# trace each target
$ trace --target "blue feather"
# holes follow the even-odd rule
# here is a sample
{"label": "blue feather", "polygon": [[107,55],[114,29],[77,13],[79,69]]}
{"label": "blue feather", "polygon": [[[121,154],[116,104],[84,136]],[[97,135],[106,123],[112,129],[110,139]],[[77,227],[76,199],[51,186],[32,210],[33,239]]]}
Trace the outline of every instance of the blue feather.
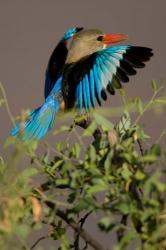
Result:
{"label": "blue feather", "polygon": [[109,61],[111,64],[112,71],[113,71],[115,75],[118,67],[119,69],[120,63],[121,62],[112,56],[110,58],[109,56]]}
{"label": "blue feather", "polygon": [[112,75],[116,74],[116,67],[113,61],[112,62],[112,58],[108,55],[103,54],[103,56],[105,59],[104,63],[105,62],[107,66],[107,68],[112,74]]}
{"label": "blue feather", "polygon": [[61,92],[62,84],[62,78],[64,77],[60,76],[56,82],[56,83],[53,88],[51,92],[51,94],[54,93],[60,93]]}
{"label": "blue feather", "polygon": [[89,73],[90,83],[90,92],[92,105],[94,108],[95,104],[95,82],[94,78],[93,69],[90,69],[90,75]]}
{"label": "blue feather", "polygon": [[82,80],[83,91],[84,105],[86,110],[88,110],[88,105],[87,96],[86,83],[84,77]]}
{"label": "blue feather", "polygon": [[71,28],[67,30],[64,34],[62,39],[65,40],[67,40],[71,38],[71,36],[72,38],[74,34],[78,32],[78,31],[77,27],[73,27],[75,28]]}
{"label": "blue feather", "polygon": [[[62,83],[62,77],[60,77],[54,87],[50,94],[46,99],[43,105],[39,108],[32,112],[31,112],[30,116],[30,120],[25,121],[25,127],[23,131],[22,138],[25,142],[32,139],[39,140],[43,137],[44,137],[47,132],[51,129],[54,123],[56,117],[56,113],[59,111],[60,105],[58,97],[60,94],[61,87]],[[11,135],[15,137],[21,136],[20,131],[21,127],[18,123],[15,128],[11,130]]]}
{"label": "blue feather", "polygon": [[[81,86],[82,83],[83,88],[83,92],[84,104],[86,110],[87,110],[92,106],[90,105],[95,106],[95,95],[100,105],[101,100],[101,91],[105,91],[106,92],[107,85],[111,83],[112,80],[114,75],[116,75],[117,69],[120,65],[120,61],[123,57],[123,55],[129,47],[130,46],[116,46],[114,47],[108,48],[97,52],[96,60],[88,75],[86,74],[83,79],[81,83],[79,85]],[[77,91],[81,91],[78,89],[77,87]]]}
{"label": "blue feather", "polygon": [[105,66],[101,57],[98,57],[100,67],[102,72],[107,84],[108,84],[109,79],[107,69]]}
{"label": "blue feather", "polygon": [[82,80],[79,85],[80,85],[80,89],[79,92],[80,90],[79,99],[79,103],[80,111],[82,111],[83,101],[83,91]]}
{"label": "blue feather", "polygon": [[124,45],[120,46],[116,46],[109,48],[105,49],[105,51],[111,55],[113,54],[111,53],[118,53],[122,54],[126,53],[126,49],[127,50],[131,47],[127,45],[122,46]]}
{"label": "blue feather", "polygon": [[106,55],[102,55],[102,61],[105,66],[105,67],[107,71],[107,75],[106,76],[108,77],[109,81],[113,81],[112,80],[114,73],[111,68],[109,61],[108,62],[107,57],[104,56]]}
{"label": "blue feather", "polygon": [[91,106],[90,93],[89,84],[89,80],[87,74],[85,74],[84,78],[84,82],[86,89],[87,104],[87,106],[88,110]]}
{"label": "blue feather", "polygon": [[[30,112],[29,118],[26,122],[25,120],[25,126],[24,124],[25,128],[31,121],[32,120],[33,120],[36,114],[40,108],[40,107],[34,110],[35,111]],[[13,129],[12,127],[11,134],[13,136],[15,136],[20,133],[21,127],[20,123],[18,123]]]}
{"label": "blue feather", "polygon": [[97,95],[98,101],[101,102],[101,88],[99,80],[99,76],[98,69],[96,64],[95,63],[93,67],[94,75],[95,83],[95,87]]}
{"label": "blue feather", "polygon": [[106,85],[105,84],[103,75],[103,71],[100,64],[100,58],[98,58],[100,57],[96,58],[96,63],[98,67],[99,71],[97,72],[101,72],[99,74],[99,80],[101,83],[101,88],[104,89],[105,89]]}

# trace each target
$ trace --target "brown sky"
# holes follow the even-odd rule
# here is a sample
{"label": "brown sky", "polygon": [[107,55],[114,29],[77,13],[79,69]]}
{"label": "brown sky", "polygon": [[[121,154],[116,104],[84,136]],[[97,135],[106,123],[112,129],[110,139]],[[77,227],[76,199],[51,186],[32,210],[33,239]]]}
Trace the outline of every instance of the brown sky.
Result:
{"label": "brown sky", "polygon": [[[106,32],[117,33],[124,33],[128,34],[130,39],[128,43],[137,45],[148,46],[154,49],[155,55],[145,69],[139,71],[136,77],[132,77],[131,84],[126,85],[129,96],[141,95],[146,99],[150,94],[150,82],[152,78],[158,80],[165,79],[166,69],[165,71],[166,59],[166,34],[165,30],[166,20],[166,2],[163,0],[138,0],[113,0],[96,0],[86,1],[72,0],[68,1],[64,0],[50,0],[46,1],[42,0],[29,1],[21,0],[16,0],[12,1],[6,0],[0,0],[0,81],[3,82],[13,114],[17,116],[22,108],[33,108],[41,104],[43,100],[43,96],[44,74],[48,59],[52,50],[64,31],[73,26],[83,26],[89,28],[98,28],[102,29]],[[11,125],[5,111],[1,109],[0,143],[2,143],[10,130]],[[148,121],[151,133],[156,127],[156,123],[151,115]],[[119,99],[115,97],[109,100],[109,106],[118,105]],[[159,126],[164,126],[164,118],[160,118]]]}

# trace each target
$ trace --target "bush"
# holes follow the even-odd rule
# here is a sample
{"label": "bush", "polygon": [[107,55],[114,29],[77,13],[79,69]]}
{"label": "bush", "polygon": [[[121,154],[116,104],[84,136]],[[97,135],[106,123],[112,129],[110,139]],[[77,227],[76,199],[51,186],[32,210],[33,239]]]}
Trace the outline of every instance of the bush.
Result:
{"label": "bush", "polygon": [[[6,161],[2,155],[0,159],[0,249],[17,249],[42,249],[42,240],[49,238],[57,242],[57,249],[65,250],[70,249],[91,249],[102,250],[107,249],[104,243],[86,229],[86,222],[95,216],[96,220],[96,225],[99,229],[101,234],[106,234],[108,238],[116,236],[117,240],[109,249],[118,250],[127,249],[131,245],[138,250],[166,249],[166,240],[165,179],[165,165],[166,151],[159,144],[165,135],[164,130],[154,144],[147,145],[148,137],[140,124],[140,120],[146,111],[151,109],[160,110],[166,103],[166,97],[163,93],[163,87],[158,87],[154,80],[152,84],[153,95],[150,101],[144,104],[139,97],[126,102],[125,91],[121,90],[122,97],[125,101],[123,107],[111,109],[104,108],[90,114],[91,120],[86,115],[76,118],[72,126],[64,125],[55,130],[54,134],[66,133],[68,139],[57,143],[53,146],[45,142],[45,153],[40,156],[37,149],[41,146],[35,142],[25,143],[18,139],[9,138],[4,146],[13,148]],[[33,242],[30,236],[41,229],[46,226],[50,226],[46,233]],[[114,125],[105,117],[111,117],[115,114],[122,114],[118,123]],[[3,93],[1,104],[6,105],[10,118],[14,121],[7,103],[5,93],[1,85]],[[130,115],[133,111],[137,114],[134,123]],[[85,128],[80,136],[77,125]],[[49,249],[55,249],[53,244]],[[74,141],[70,142],[71,135]],[[73,232],[72,236],[70,228]]]}

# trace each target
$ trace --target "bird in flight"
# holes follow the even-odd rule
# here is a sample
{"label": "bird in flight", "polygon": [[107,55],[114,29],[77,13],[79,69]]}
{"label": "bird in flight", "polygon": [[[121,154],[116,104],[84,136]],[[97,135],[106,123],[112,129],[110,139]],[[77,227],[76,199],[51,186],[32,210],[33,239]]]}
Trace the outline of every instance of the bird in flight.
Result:
{"label": "bird in flight", "polygon": [[30,113],[30,117],[26,120],[23,129],[19,123],[11,130],[11,135],[17,137],[21,134],[21,138],[25,141],[32,139],[39,140],[53,127],[57,113],[61,111],[62,107],[66,110],[76,108],[79,113],[87,112],[91,109],[96,107],[97,102],[100,106],[106,99],[108,94],[115,95],[115,89],[120,89],[124,83],[129,81],[129,76],[137,73],[136,69],[145,67],[145,63],[153,56],[152,49],[145,47],[126,45],[122,45],[110,46],[120,42],[125,41],[128,37],[123,34],[106,34],[97,29],[72,28],[66,32],[51,55],[46,72],[45,89],[45,101],[41,106]]}

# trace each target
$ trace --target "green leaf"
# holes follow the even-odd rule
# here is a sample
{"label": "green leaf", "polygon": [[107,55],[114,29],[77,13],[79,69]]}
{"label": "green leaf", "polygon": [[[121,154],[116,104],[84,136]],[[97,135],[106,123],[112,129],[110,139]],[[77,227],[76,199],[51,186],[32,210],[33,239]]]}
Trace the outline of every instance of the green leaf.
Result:
{"label": "green leaf", "polygon": [[84,130],[83,135],[84,136],[92,136],[95,131],[97,127],[95,122],[94,121]]}
{"label": "green leaf", "polygon": [[96,112],[95,111],[93,115],[95,120],[97,124],[101,126],[104,131],[108,131],[112,128],[113,130],[113,124],[108,120]]}
{"label": "green leaf", "polygon": [[64,185],[65,186],[69,184],[69,179],[67,178],[63,178],[65,179],[57,179],[56,181],[56,185],[59,186],[63,186]]}
{"label": "green leaf", "polygon": [[111,216],[107,216],[105,217],[104,217],[101,219],[100,220],[98,223],[98,225],[101,231],[103,231],[108,232],[112,230],[116,225],[115,223],[112,223],[112,219]]}
{"label": "green leaf", "polygon": [[26,149],[31,155],[32,156],[33,156],[33,152],[36,151],[36,150],[38,146],[38,141],[33,139],[24,143],[23,141],[23,144],[25,144]]}
{"label": "green leaf", "polygon": [[129,179],[133,174],[129,169],[128,165],[125,163],[124,162],[122,169],[121,168],[121,173],[122,177],[126,180],[130,180]]}
{"label": "green leaf", "polygon": [[106,185],[97,185],[97,184],[89,188],[87,192],[88,192],[88,194],[98,193],[104,191],[105,191],[106,187],[107,189]]}
{"label": "green leaf", "polygon": [[4,99],[0,99],[0,108],[5,102],[5,100]]}
{"label": "green leaf", "polygon": [[125,112],[121,118],[120,121],[116,127],[117,130],[120,136],[123,136],[126,132],[126,131],[130,129],[131,125],[131,120],[130,116],[128,112]]}
{"label": "green leaf", "polygon": [[152,79],[151,84],[153,92],[154,93],[156,93],[157,89],[157,83],[154,79],[153,81]]}
{"label": "green leaf", "polygon": [[126,248],[131,242],[135,237],[136,235],[135,236],[135,231],[133,230],[131,230],[127,232],[126,233],[121,240],[119,244],[120,249],[126,249]]}
{"label": "green leaf", "polygon": [[111,149],[110,152],[108,154],[104,163],[105,172],[107,177],[111,176],[110,175],[110,173],[112,162],[113,156],[113,152]]}
{"label": "green leaf", "polygon": [[61,238],[63,234],[64,235],[66,233],[66,229],[58,226],[56,227],[55,227],[54,231],[52,231],[51,235],[50,235],[52,239],[57,240]]}
{"label": "green leaf", "polygon": [[53,135],[56,135],[60,133],[65,132],[70,130],[70,127],[68,126],[62,125],[64,126],[62,126],[54,131]]}
{"label": "green leaf", "polygon": [[148,155],[143,156],[140,158],[140,162],[145,163],[152,163],[156,161],[157,159],[156,155],[152,154],[148,154]]}
{"label": "green leaf", "polygon": [[20,238],[25,239],[28,235],[31,230],[29,226],[25,224],[22,225],[18,226],[17,225],[16,231],[16,235],[17,233],[18,237],[22,237]]}
{"label": "green leaf", "polygon": [[107,189],[108,187],[104,180],[100,178],[94,178],[93,181],[93,186],[91,186],[87,189],[88,191],[87,190],[88,194],[90,194],[100,192],[101,192]]}
{"label": "green leaf", "polygon": [[120,204],[117,205],[117,210],[121,212],[121,213],[126,215],[130,213],[130,204],[126,203],[123,203],[122,201],[118,203]]}
{"label": "green leaf", "polygon": [[122,97],[125,97],[126,96],[126,92],[124,88],[120,88],[122,89],[119,89],[119,92]]}
{"label": "green leaf", "polygon": [[38,172],[39,171],[35,168],[31,168],[33,167],[29,168],[28,168],[23,171],[18,175],[20,176],[17,176],[16,181],[17,185],[19,188],[20,189],[24,190],[29,182],[30,178],[31,178],[37,174]]}
{"label": "green leaf", "polygon": [[160,192],[164,192],[166,190],[166,186],[165,183],[159,182],[156,183],[157,188],[159,191]]}
{"label": "green leaf", "polygon": [[145,179],[146,175],[142,172],[143,171],[137,170],[135,174],[135,176],[136,180],[140,180],[140,181]]}
{"label": "green leaf", "polygon": [[18,177],[18,178],[23,179],[27,179],[34,176],[38,173],[38,169],[34,168],[35,167],[31,167],[29,168],[28,168],[24,170],[22,170],[24,171],[20,173]]}
{"label": "green leaf", "polygon": [[55,159],[54,164],[55,165],[51,166],[51,169],[53,169],[53,171],[58,168],[63,164],[64,160],[62,159],[58,159],[60,160],[56,160]]}
{"label": "green leaf", "polygon": [[138,97],[134,99],[136,100],[135,101],[137,109],[140,114],[143,114],[143,104],[140,98]]}
{"label": "green leaf", "polygon": [[140,126],[138,127],[137,128],[137,134],[138,138],[144,141],[147,139],[151,138],[150,137],[149,135],[145,134],[144,129]]}
{"label": "green leaf", "polygon": [[162,97],[160,98],[156,98],[154,101],[155,104],[161,104],[165,105],[166,103],[166,97]]}
{"label": "green leaf", "polygon": [[89,154],[91,162],[95,162],[96,160],[96,151],[94,146],[92,145],[90,145],[89,148]]}
{"label": "green leaf", "polygon": [[153,154],[157,156],[160,156],[161,154],[161,149],[159,144],[153,144],[150,150],[151,154]]}
{"label": "green leaf", "polygon": [[80,145],[77,143],[76,142],[72,148],[72,155],[77,159],[78,159],[80,155],[81,149]]}
{"label": "green leaf", "polygon": [[95,206],[93,198],[89,197],[85,197],[81,199],[80,199],[77,205],[76,204],[72,210],[74,213],[78,213],[83,210],[87,210],[86,211],[91,209]]}
{"label": "green leaf", "polygon": [[15,144],[17,140],[15,137],[10,136],[10,137],[7,138],[4,145],[4,149],[5,149],[9,146]]}

